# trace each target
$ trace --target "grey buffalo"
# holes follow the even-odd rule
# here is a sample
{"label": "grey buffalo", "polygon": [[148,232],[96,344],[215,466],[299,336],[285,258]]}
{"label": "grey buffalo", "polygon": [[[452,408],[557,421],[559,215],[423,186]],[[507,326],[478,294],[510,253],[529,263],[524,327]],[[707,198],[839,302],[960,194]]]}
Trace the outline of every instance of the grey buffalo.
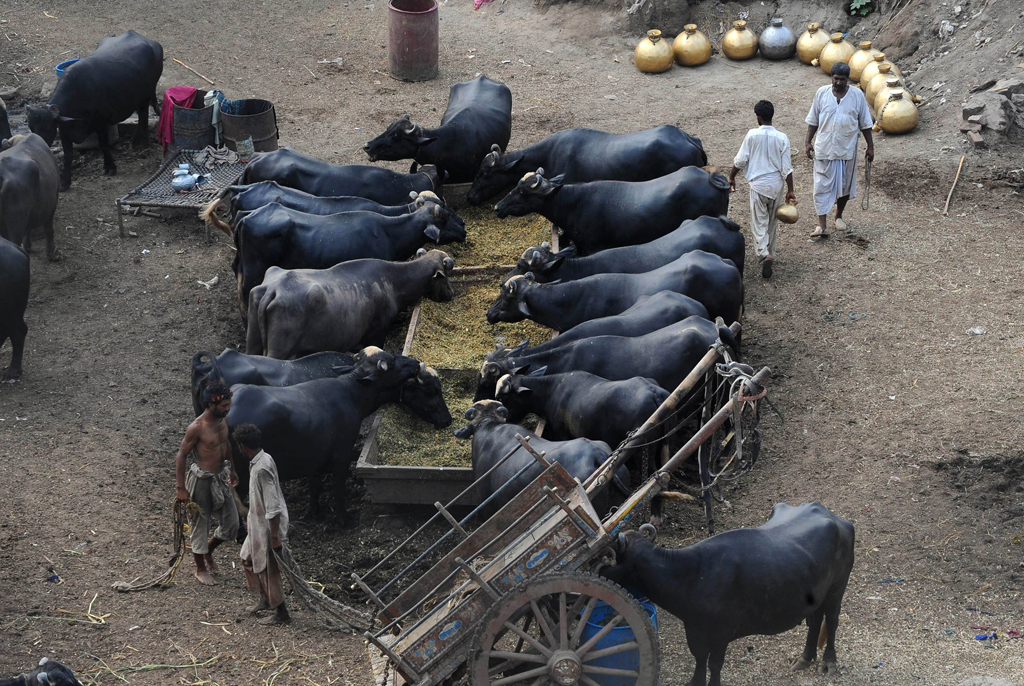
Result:
{"label": "grey buffalo", "polygon": [[448,278],[455,262],[442,251],[433,250],[405,263],[372,259],[352,260],[327,269],[306,269],[286,270],[271,266],[261,286],[252,289],[249,299],[246,353],[264,355],[280,359],[289,359],[317,352],[330,351],[344,352],[381,340],[398,314],[424,296],[439,302],[448,302],[455,296]]}
{"label": "grey buffalo", "polygon": [[40,229],[45,236],[49,260],[58,260],[60,256],[54,241],[53,221],[59,197],[59,173],[56,161],[48,146],[40,136],[33,134],[14,136],[0,143],[0,236],[24,247],[27,253],[31,250],[31,239],[33,231]]}

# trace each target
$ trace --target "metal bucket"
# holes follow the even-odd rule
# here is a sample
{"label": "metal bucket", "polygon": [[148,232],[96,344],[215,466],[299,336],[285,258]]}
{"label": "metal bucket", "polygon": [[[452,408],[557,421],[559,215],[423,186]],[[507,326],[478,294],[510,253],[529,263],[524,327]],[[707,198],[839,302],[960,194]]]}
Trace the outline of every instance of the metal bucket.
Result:
{"label": "metal bucket", "polygon": [[178,149],[195,150],[201,150],[207,146],[215,144],[215,130],[212,123],[214,111],[213,105],[203,107],[206,91],[199,90],[196,94],[193,107],[183,107],[173,104],[173,133],[174,147]]}
{"label": "metal bucket", "polygon": [[222,111],[220,116],[222,125],[223,143],[233,151],[237,151],[236,143],[251,137],[255,152],[267,152],[277,150],[279,136],[274,105],[270,101],[259,99],[242,100],[242,114],[228,114]]}
{"label": "metal bucket", "polygon": [[394,78],[406,81],[424,81],[436,78],[438,71],[438,54],[439,28],[438,5],[437,0],[389,0],[389,71]]}

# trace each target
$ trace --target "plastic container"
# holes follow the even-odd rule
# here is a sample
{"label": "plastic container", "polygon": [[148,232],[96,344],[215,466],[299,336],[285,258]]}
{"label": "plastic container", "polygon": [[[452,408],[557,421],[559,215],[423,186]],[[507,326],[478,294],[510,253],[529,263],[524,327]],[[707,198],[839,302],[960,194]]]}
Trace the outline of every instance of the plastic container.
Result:
{"label": "plastic container", "polygon": [[[590,665],[608,668],[638,671],[640,666],[640,656],[638,648],[633,650],[615,654],[586,662]],[[595,606],[581,636],[580,643],[585,643],[600,631],[615,614],[614,609],[600,600]],[[613,629],[593,646],[591,650],[598,650],[628,643],[634,640],[635,636],[630,626],[620,626]],[[634,678],[607,675],[591,674],[590,677],[601,686],[634,686],[635,682]],[[640,603],[648,613],[649,619],[657,632],[658,627],[656,606],[646,600],[639,600]]]}
{"label": "plastic container", "polygon": [[62,77],[68,67],[80,60],[80,58],[76,58],[59,63],[56,67],[56,72],[58,79]]}
{"label": "plastic container", "polygon": [[274,105],[270,101],[259,99],[242,100],[242,114],[233,114],[221,113],[222,132],[225,146],[233,151],[237,151],[237,143],[251,137],[255,152],[270,152],[278,149],[278,131]]}
{"label": "plastic container", "polygon": [[174,147],[180,150],[201,150],[209,145],[214,145],[216,138],[213,123],[214,108],[212,104],[207,107],[203,106],[206,91],[198,90],[192,107],[183,107],[173,104],[173,125]]}
{"label": "plastic container", "polygon": [[435,78],[438,73],[439,19],[437,0],[390,0],[388,4],[389,16],[389,47],[388,54],[389,70],[392,77],[405,81],[425,81]]}

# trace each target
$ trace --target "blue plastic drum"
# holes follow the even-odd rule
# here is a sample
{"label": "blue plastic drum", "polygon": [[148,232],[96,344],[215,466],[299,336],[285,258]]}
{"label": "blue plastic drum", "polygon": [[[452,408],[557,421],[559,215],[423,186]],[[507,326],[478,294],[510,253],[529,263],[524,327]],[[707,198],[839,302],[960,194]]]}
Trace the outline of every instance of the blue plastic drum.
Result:
{"label": "blue plastic drum", "polygon": [[[611,655],[588,662],[585,664],[616,669],[640,671],[640,656],[638,648],[634,650]],[[585,643],[600,631],[616,613],[612,607],[603,602],[599,601],[595,606],[581,636],[581,644]],[[593,646],[592,650],[598,650],[632,642],[635,638],[632,629],[627,625],[614,628]],[[589,676],[601,686],[635,686],[635,678],[593,674]],[[656,607],[648,601],[640,601],[656,631],[658,630],[657,613]]]}

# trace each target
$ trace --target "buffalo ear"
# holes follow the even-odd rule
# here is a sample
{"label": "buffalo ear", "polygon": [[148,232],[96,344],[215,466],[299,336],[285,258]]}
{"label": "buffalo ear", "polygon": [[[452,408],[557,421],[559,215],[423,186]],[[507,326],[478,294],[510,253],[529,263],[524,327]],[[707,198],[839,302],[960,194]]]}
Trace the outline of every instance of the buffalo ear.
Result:
{"label": "buffalo ear", "polygon": [[532,389],[527,387],[521,386],[515,389],[517,394],[527,395],[532,393]]}
{"label": "buffalo ear", "polygon": [[389,367],[388,363],[384,360],[379,360],[377,364],[377,368],[384,372],[388,371]]}
{"label": "buffalo ear", "polygon": [[517,303],[519,311],[526,317],[530,317],[531,313],[527,304],[525,300],[519,300]]}
{"label": "buffalo ear", "polygon": [[549,179],[550,183],[557,185],[562,185],[564,181],[565,174],[563,173]]}
{"label": "buffalo ear", "polygon": [[355,364],[346,364],[344,365],[336,365],[331,367],[332,372],[340,376],[342,375],[351,373],[355,368]]}
{"label": "buffalo ear", "polygon": [[440,238],[440,231],[438,227],[432,224],[427,226],[424,230],[424,234],[434,243],[438,243]]}
{"label": "buffalo ear", "polygon": [[426,145],[434,141],[438,140],[436,136],[432,137],[425,136],[421,136],[414,139],[413,142],[417,145],[421,146]]}
{"label": "buffalo ear", "polygon": [[518,164],[519,160],[514,158],[510,155],[506,155],[498,159],[498,163],[500,164],[500,169],[504,171],[509,171],[515,168]]}
{"label": "buffalo ear", "polygon": [[476,408],[472,406],[466,410],[464,414],[464,418],[470,421],[476,416],[477,410]]}
{"label": "buffalo ear", "polygon": [[541,376],[545,374],[547,370],[547,365],[538,368],[529,372],[527,375],[532,377]]}
{"label": "buffalo ear", "polygon": [[58,106],[53,104],[49,104],[46,109],[52,114],[54,118],[60,118],[60,110]]}
{"label": "buffalo ear", "polygon": [[503,405],[499,405],[495,410],[497,415],[503,419],[507,419],[508,415],[508,410]]}

